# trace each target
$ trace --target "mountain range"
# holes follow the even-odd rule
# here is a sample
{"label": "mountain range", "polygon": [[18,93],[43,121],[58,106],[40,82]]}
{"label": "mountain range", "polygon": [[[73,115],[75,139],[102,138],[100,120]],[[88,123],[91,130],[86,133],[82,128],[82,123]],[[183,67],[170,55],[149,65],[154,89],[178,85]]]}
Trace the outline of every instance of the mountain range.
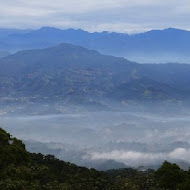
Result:
{"label": "mountain range", "polygon": [[129,35],[129,34],[109,32],[99,32],[90,33],[86,31],[81,30],[69,29],[64,30],[50,27],[44,27],[37,30],[26,30],[4,29],[0,29],[0,50],[12,52],[15,52],[19,50],[28,49],[44,48],[57,45],[61,43],[69,43],[75,45],[82,46],[86,48],[93,49],[105,54],[116,56],[124,57],[130,60],[145,63],[164,63],[168,62],[189,63],[190,61],[189,55],[190,47],[190,32],[182,30],[171,28],[166,29],[162,30],[154,30],[143,33]]}
{"label": "mountain range", "polygon": [[122,102],[135,101],[142,101],[149,102],[156,101],[175,102],[188,101],[190,89],[189,85],[190,81],[190,65],[186,64],[138,64],[125,59],[101,54],[96,51],[87,49],[82,47],[69,44],[59,44],[61,45],[43,49],[29,50],[21,51],[15,54],[0,59],[0,95],[1,99],[9,97],[23,98],[27,97],[34,100],[36,99],[40,100],[45,99],[58,100],[77,103],[86,102],[100,102],[106,99]]}

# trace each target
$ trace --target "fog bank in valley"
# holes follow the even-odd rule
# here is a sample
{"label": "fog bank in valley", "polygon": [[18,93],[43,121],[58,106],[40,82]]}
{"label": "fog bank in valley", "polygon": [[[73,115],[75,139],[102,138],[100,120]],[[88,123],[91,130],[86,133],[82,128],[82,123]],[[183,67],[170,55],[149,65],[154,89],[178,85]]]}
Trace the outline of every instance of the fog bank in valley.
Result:
{"label": "fog bank in valley", "polygon": [[75,162],[76,164],[95,167],[92,163],[102,161],[110,160],[122,163],[126,166],[136,167],[141,166],[153,167],[159,165],[165,160],[189,164],[190,150],[190,132],[189,128],[190,118],[190,113],[188,112],[182,114],[178,113],[156,113],[134,110],[132,111],[126,110],[124,111],[108,111],[84,112],[71,114],[39,115],[32,116],[21,115],[13,116],[7,115],[1,116],[1,120],[0,125],[9,132],[15,136],[24,140],[26,144],[27,149],[34,152],[41,152],[47,154],[54,154],[59,158],[68,161]]}

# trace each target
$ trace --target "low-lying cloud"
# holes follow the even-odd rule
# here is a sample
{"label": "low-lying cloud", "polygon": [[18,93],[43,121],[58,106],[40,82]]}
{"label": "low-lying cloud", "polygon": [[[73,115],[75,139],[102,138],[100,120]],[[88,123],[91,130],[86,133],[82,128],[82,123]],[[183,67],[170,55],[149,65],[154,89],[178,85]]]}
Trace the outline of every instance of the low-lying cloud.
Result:
{"label": "low-lying cloud", "polygon": [[177,148],[170,152],[154,153],[150,153],[131,151],[120,151],[116,150],[109,152],[99,153],[101,152],[95,152],[91,153],[90,157],[92,160],[107,159],[107,160],[112,159],[117,161],[122,162],[129,166],[137,166],[141,165],[148,166],[157,164],[161,163],[166,160],[169,161],[180,161],[189,162],[190,154],[190,149],[181,148]]}
{"label": "low-lying cloud", "polygon": [[[190,115],[189,111],[174,114],[158,113],[140,112],[136,111],[118,112],[94,112],[74,113],[59,115],[27,116],[20,115],[1,117],[0,121],[0,125],[10,133],[18,138],[25,140],[33,140],[45,143],[51,143],[53,142],[72,145],[81,148],[80,156],[85,156],[84,160],[91,160],[97,162],[101,160],[113,160],[124,163],[128,166],[132,166],[137,167],[142,165],[147,166],[158,166],[165,160],[178,163],[185,162],[189,163],[190,153],[190,140],[189,121]],[[67,161],[73,161],[71,155],[70,159],[68,154]],[[66,158],[59,155],[55,155],[64,159]],[[76,159],[80,159],[82,157],[75,157]],[[76,155],[74,150],[73,156]],[[65,150],[64,145],[62,150]]]}

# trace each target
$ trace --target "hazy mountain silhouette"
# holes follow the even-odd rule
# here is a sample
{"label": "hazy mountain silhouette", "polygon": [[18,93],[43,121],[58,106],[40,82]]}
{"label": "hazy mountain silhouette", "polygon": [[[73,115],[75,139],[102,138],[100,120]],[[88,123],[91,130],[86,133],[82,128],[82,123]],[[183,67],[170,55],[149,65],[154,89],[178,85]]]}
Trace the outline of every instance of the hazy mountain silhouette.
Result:
{"label": "hazy mountain silhouette", "polygon": [[[130,35],[126,34],[119,33],[101,32],[90,33],[82,30],[69,29],[63,30],[55,28],[49,27],[44,27],[38,30],[27,31],[13,32],[7,31],[7,36],[0,40],[0,49],[11,51],[24,50],[22,49],[43,48],[48,47],[62,43],[69,43],[100,51],[101,53],[125,57],[125,58],[139,62],[149,62],[153,63],[166,62],[172,62],[189,63],[190,61],[189,55],[190,47],[190,32],[178,29],[170,28],[163,30],[153,30],[148,32],[137,34]],[[2,31],[4,36],[6,31]],[[0,31],[0,37],[1,35],[1,29]]]}

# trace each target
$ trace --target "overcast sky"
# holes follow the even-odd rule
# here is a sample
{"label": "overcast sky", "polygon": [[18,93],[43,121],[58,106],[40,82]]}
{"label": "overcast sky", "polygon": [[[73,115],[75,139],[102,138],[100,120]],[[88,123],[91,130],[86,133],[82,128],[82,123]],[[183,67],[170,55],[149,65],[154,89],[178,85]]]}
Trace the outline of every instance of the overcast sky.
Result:
{"label": "overcast sky", "polygon": [[42,26],[52,26],[62,28],[81,28],[90,31],[105,31],[103,30],[111,31],[132,33],[137,32],[145,31],[153,29],[160,29],[172,27],[190,30],[190,0],[0,0],[0,27],[7,28],[38,28]]}

